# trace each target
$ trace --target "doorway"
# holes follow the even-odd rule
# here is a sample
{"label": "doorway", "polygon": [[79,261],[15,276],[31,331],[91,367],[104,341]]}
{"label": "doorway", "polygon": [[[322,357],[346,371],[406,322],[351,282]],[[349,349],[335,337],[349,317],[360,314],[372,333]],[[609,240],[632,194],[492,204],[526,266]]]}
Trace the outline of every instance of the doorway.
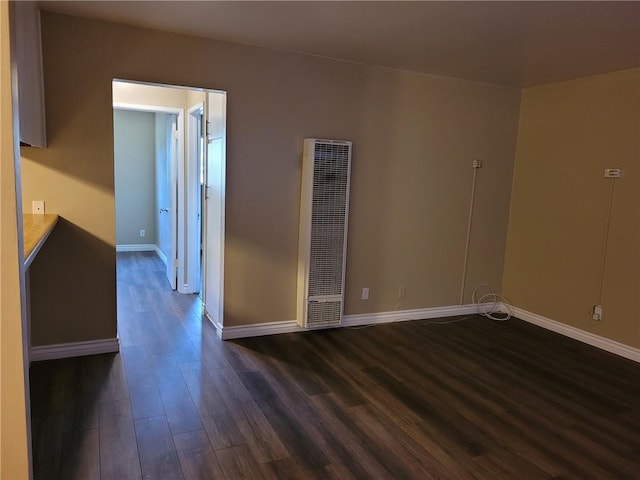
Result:
{"label": "doorway", "polygon": [[[113,84],[115,168],[116,174],[116,242],[118,251],[153,251],[165,264],[167,281],[172,289],[184,294],[198,294],[202,301],[205,313],[216,326],[223,325],[223,285],[224,219],[226,160],[226,92],[115,80]],[[143,112],[153,117],[154,127],[153,135],[154,155],[152,181],[141,177],[125,178],[118,152],[122,151],[115,136],[119,129],[115,123],[126,112]],[[122,201],[130,192],[120,187],[124,184],[137,191],[149,183],[153,184],[152,200],[146,199],[154,205],[153,218],[137,219],[153,226],[127,224],[129,214],[139,208],[141,202]],[[125,243],[121,242],[121,231],[135,232]],[[139,158],[129,158],[128,162],[138,162]],[[137,231],[141,237],[134,237]]]}

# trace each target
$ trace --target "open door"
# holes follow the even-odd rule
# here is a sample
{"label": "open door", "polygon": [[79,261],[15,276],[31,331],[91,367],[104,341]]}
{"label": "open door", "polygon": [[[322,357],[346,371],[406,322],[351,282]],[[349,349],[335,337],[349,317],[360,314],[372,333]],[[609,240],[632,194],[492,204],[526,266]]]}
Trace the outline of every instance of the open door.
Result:
{"label": "open door", "polygon": [[[185,166],[185,184],[186,208],[184,212],[186,220],[185,241],[186,248],[185,255],[185,288],[183,293],[199,293],[202,298],[202,279],[201,275],[202,259],[202,190],[204,158],[204,101],[199,101],[189,109],[187,117],[187,137],[188,145]],[[202,92],[201,95],[204,100],[206,94]]]}
{"label": "open door", "polygon": [[225,207],[226,163],[226,93],[209,91],[205,102],[206,134],[206,141],[204,169],[204,175],[205,179],[203,192],[204,200],[205,229],[204,234],[204,290],[203,301],[205,313],[218,328],[223,325],[224,264]]}
{"label": "open door", "polygon": [[170,153],[170,168],[171,172],[170,179],[170,203],[169,213],[171,229],[170,232],[170,255],[166,264],[167,277],[173,290],[177,289],[177,263],[178,257],[177,253],[178,243],[178,232],[177,228],[178,222],[178,166],[182,157],[181,126],[180,119],[181,115],[171,115],[170,130],[170,140],[171,144]]}
{"label": "open door", "polygon": [[156,134],[163,138],[165,142],[160,142],[164,148],[159,149],[156,166],[157,178],[158,230],[158,245],[166,264],[166,277],[174,291],[177,287],[177,266],[176,262],[177,256],[177,167],[179,159],[179,146],[178,115],[159,113],[157,117]]}

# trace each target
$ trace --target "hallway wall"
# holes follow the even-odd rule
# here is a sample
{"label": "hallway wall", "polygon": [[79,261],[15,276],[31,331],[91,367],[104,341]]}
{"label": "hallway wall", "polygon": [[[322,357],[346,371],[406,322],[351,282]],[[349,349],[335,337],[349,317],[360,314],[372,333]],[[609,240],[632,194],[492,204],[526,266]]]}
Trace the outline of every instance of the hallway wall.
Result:
{"label": "hallway wall", "polygon": [[[156,225],[157,207],[156,203],[155,160],[155,113],[115,109],[114,114],[114,141],[116,230],[116,245],[156,244],[158,239]],[[140,229],[145,229],[145,237],[140,236]]]}

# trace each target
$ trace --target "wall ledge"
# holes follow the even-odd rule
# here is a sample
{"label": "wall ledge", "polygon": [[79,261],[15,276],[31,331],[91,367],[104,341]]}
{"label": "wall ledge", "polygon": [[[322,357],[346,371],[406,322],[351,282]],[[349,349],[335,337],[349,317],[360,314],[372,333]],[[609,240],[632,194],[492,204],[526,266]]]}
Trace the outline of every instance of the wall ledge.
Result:
{"label": "wall ledge", "polygon": [[58,359],[109,353],[116,353],[120,351],[119,339],[117,338],[103,339],[90,341],[67,343],[31,347],[29,351],[29,358],[30,362]]}
{"label": "wall ledge", "polygon": [[[595,347],[620,356],[640,363],[640,349],[635,348],[606,338],[562,323],[528,311],[517,307],[512,306],[513,316],[527,322]],[[504,305],[501,310],[506,311]]]}
{"label": "wall ledge", "polygon": [[[474,304],[449,306],[409,310],[405,310],[344,316],[341,325],[329,328],[351,327],[357,326],[381,324],[406,321],[474,314],[478,312],[478,305]],[[215,327],[218,337],[224,340],[278,334],[309,331],[317,329],[307,329],[300,327],[295,320],[281,321],[258,324],[253,324],[237,326],[224,326],[207,315],[207,317]]]}

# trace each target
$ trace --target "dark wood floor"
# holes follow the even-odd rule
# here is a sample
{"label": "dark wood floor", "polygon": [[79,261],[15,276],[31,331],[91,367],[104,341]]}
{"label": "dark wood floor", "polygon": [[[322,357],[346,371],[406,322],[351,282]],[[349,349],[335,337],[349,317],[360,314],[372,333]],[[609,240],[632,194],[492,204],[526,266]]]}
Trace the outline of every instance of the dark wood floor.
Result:
{"label": "dark wood floor", "polygon": [[150,253],[118,254],[119,331],[122,353],[34,363],[31,368],[34,471],[36,480],[51,479],[304,479],[353,479],[640,479],[640,365],[556,335],[518,320],[500,323],[477,317],[444,326],[417,321],[359,329],[340,329],[221,342],[210,324],[202,321],[198,299],[168,291],[161,262]]}

